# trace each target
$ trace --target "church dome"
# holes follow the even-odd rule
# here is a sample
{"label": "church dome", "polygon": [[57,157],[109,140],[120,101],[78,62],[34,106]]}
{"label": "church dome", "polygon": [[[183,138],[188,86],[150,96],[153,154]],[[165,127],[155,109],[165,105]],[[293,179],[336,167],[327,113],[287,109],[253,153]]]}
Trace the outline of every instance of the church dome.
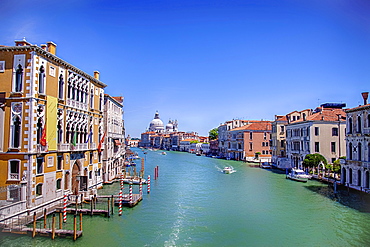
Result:
{"label": "church dome", "polygon": [[167,131],[169,129],[173,129],[173,125],[170,121],[166,126]]}
{"label": "church dome", "polygon": [[157,111],[154,118],[150,123],[149,128],[150,131],[160,132],[164,130],[164,125],[162,121],[159,117],[159,113]]}

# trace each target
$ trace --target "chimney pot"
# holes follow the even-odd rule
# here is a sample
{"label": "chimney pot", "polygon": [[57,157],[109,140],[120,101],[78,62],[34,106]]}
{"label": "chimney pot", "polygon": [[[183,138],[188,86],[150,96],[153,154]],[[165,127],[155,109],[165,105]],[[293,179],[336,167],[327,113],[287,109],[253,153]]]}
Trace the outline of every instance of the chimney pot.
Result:
{"label": "chimney pot", "polygon": [[367,103],[368,96],[369,92],[363,92],[362,95],[364,101],[364,105],[368,104]]}
{"label": "chimney pot", "polygon": [[100,72],[98,71],[94,71],[94,77],[95,79],[100,80]]}
{"label": "chimney pot", "polygon": [[55,55],[56,55],[56,46],[57,46],[54,42],[50,41],[45,43],[47,44],[47,51],[52,54]]}

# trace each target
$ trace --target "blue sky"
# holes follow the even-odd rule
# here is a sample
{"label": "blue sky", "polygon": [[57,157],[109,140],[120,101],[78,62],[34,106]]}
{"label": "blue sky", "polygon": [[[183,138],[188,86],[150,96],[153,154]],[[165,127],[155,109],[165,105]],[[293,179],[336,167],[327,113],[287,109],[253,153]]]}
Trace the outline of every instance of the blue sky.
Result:
{"label": "blue sky", "polygon": [[274,115],[284,115],[292,111],[316,107],[323,102],[343,102],[352,108],[362,103],[361,92],[369,91],[370,73],[370,2],[366,0],[252,0],[208,0],[186,1],[166,0],[148,1],[132,0],[110,1],[73,1],[69,0],[57,1],[21,1],[1,0],[0,45],[13,45],[14,41],[26,37],[27,41],[39,45],[51,40],[57,44],[57,56],[92,75],[95,69],[101,72],[101,81],[107,84],[106,93],[115,96],[124,96],[125,125],[127,134],[137,138],[145,131],[157,110],[165,124],[171,119],[177,119],[181,131],[195,131],[202,135],[207,135],[209,130],[228,120],[237,118],[274,120]]}

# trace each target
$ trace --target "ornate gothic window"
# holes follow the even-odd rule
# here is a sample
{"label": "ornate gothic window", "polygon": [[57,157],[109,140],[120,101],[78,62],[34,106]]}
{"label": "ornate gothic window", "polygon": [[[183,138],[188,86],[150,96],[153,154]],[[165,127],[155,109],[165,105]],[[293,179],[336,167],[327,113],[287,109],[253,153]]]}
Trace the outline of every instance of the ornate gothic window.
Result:
{"label": "ornate gothic window", "polygon": [[13,119],[11,129],[12,127],[12,147],[15,148],[19,148],[20,146],[21,128],[21,120],[19,116],[17,114]]}
{"label": "ornate gothic window", "polygon": [[64,91],[64,82],[63,75],[60,75],[59,77],[58,88],[59,86],[58,90],[59,88],[58,95],[59,99],[63,99],[64,97],[63,93]]}
{"label": "ornate gothic window", "polygon": [[353,148],[352,143],[349,143],[348,146],[348,156],[349,160],[352,160],[353,158]]}
{"label": "ornate gothic window", "polygon": [[39,88],[38,92],[41,94],[45,94],[45,71],[44,66],[41,66],[39,70],[39,85],[38,90]]}
{"label": "ornate gothic window", "polygon": [[352,118],[349,118],[348,123],[348,134],[352,134],[353,130],[353,123]]}
{"label": "ornate gothic window", "polygon": [[361,116],[358,116],[357,119],[357,133],[361,133],[361,123],[362,125],[361,120]]}
{"label": "ornate gothic window", "polygon": [[63,132],[62,121],[60,120],[58,121],[57,130],[57,143],[62,143],[63,137]]}
{"label": "ornate gothic window", "polygon": [[23,73],[23,69],[21,65],[19,64],[16,71],[15,80],[15,92],[21,92],[22,90]]}
{"label": "ornate gothic window", "polygon": [[42,138],[43,126],[43,122],[42,118],[39,118],[36,127],[37,125],[37,137],[36,135],[37,140],[37,144],[40,144],[41,136]]}
{"label": "ornate gothic window", "polygon": [[358,149],[357,147],[358,151],[358,160],[361,161],[362,159],[362,144],[360,143],[358,143]]}

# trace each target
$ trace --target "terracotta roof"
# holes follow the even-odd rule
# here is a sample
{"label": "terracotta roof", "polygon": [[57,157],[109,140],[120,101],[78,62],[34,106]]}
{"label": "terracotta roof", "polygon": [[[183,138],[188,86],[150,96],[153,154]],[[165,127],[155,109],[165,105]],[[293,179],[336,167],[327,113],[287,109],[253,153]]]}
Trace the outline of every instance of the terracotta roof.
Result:
{"label": "terracotta roof", "polygon": [[300,120],[293,121],[290,123],[297,123],[307,121],[338,121],[338,116],[340,113],[341,117],[341,121],[345,121],[346,112],[342,109],[334,108],[325,108],[320,111],[321,112],[316,112],[311,115],[307,116],[305,121],[303,118],[298,119]]}
{"label": "terracotta roof", "polygon": [[180,142],[186,141],[190,141],[188,142],[192,141],[195,141],[195,139],[185,139]]}
{"label": "terracotta roof", "polygon": [[246,125],[241,127],[235,128],[229,131],[251,130],[262,130],[267,131],[271,130],[271,121],[263,121],[251,120],[250,123]]}
{"label": "terracotta roof", "polygon": [[370,104],[365,104],[367,105],[360,105],[360,106],[348,109],[343,110],[346,112],[351,112],[356,111],[361,109],[365,109],[370,107]]}

